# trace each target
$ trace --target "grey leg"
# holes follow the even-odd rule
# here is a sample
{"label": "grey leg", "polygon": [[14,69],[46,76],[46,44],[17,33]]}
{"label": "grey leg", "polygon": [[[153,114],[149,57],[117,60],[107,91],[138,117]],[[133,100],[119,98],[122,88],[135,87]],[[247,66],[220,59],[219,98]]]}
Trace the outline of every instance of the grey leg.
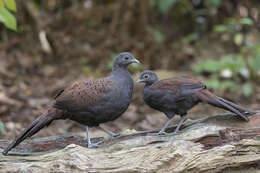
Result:
{"label": "grey leg", "polygon": [[100,126],[98,126],[99,129],[106,133],[110,136],[112,137],[116,137],[120,135],[121,134],[117,134],[110,131]]}
{"label": "grey leg", "polygon": [[94,143],[91,143],[91,141],[89,135],[89,131],[88,126],[84,127],[86,128],[86,133],[88,145],[88,148],[98,147],[98,143],[99,145],[102,141],[92,144]]}
{"label": "grey leg", "polygon": [[171,133],[166,134],[170,136],[171,135],[176,135],[178,132],[186,117],[186,115],[182,115],[184,116],[181,116],[181,118],[174,132],[172,133]]}
{"label": "grey leg", "polygon": [[162,128],[158,133],[158,135],[166,134],[165,133],[165,131],[167,127],[168,127],[172,120],[173,120],[174,116],[172,118],[168,120]]}
{"label": "grey leg", "polygon": [[88,148],[91,144],[91,141],[89,135],[89,133],[88,126],[85,126],[87,139],[88,144]]}

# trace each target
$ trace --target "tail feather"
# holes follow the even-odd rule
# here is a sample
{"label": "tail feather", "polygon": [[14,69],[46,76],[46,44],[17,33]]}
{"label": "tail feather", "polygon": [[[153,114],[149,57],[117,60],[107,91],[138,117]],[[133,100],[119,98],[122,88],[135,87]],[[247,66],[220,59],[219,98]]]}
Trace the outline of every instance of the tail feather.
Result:
{"label": "tail feather", "polygon": [[55,110],[48,110],[47,112],[43,114],[31,123],[31,125],[25,130],[10,144],[8,146],[2,153],[3,155],[7,155],[7,154],[10,150],[18,145],[24,140],[29,137],[33,136],[35,134],[44,127],[49,125],[53,120],[57,119],[56,112]]}
{"label": "tail feather", "polygon": [[[200,91],[197,95],[200,100],[200,101],[205,102],[211,105],[227,110],[236,114],[243,118],[245,121],[249,121],[248,117],[244,114],[244,112],[248,112],[249,110],[233,103],[217,96],[210,92],[211,91],[205,90]],[[249,111],[252,112],[254,111]]]}
{"label": "tail feather", "polygon": [[248,109],[236,104],[224,99],[220,97],[217,97],[218,99],[233,107],[234,107],[240,111],[241,112],[247,113],[250,114],[254,114],[258,111],[256,111]]}

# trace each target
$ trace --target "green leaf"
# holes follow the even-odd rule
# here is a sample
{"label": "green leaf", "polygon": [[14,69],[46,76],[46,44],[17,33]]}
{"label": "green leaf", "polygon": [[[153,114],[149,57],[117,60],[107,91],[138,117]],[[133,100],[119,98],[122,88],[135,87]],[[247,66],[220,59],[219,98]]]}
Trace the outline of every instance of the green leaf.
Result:
{"label": "green leaf", "polygon": [[184,37],[183,41],[186,43],[191,43],[189,42],[195,41],[199,39],[198,33],[190,33],[192,34],[188,34],[188,35]]}
{"label": "green leaf", "polygon": [[213,89],[219,89],[220,82],[217,78],[213,78],[205,82],[206,86],[208,87],[206,88]]}
{"label": "green leaf", "polygon": [[0,123],[0,134],[3,134],[5,131],[5,127],[3,122],[1,120]]}
{"label": "green leaf", "polygon": [[245,17],[245,18],[240,19],[240,24],[247,25],[252,25],[253,24],[253,20],[250,18]]}
{"label": "green leaf", "polygon": [[0,0],[0,7],[4,7],[4,1],[2,0]]}
{"label": "green leaf", "polygon": [[224,90],[228,89],[232,92],[234,92],[238,91],[238,86],[235,82],[231,81],[222,81],[221,83],[220,81],[219,89]]}
{"label": "green leaf", "polygon": [[1,22],[8,28],[15,31],[17,30],[17,23],[16,19],[6,8],[2,7],[0,7],[0,22]]}
{"label": "green leaf", "polygon": [[86,75],[90,73],[91,73],[91,68],[87,66],[83,66],[82,69],[82,70]]}
{"label": "green leaf", "polygon": [[249,83],[245,84],[244,84],[242,88],[242,89],[244,96],[248,97],[252,95],[253,91],[253,86]]}
{"label": "green leaf", "polygon": [[117,54],[118,53],[112,53],[111,56],[110,60],[108,61],[107,66],[108,69],[112,69],[113,67],[113,63],[116,58]]}
{"label": "green leaf", "polygon": [[15,12],[17,11],[16,7],[16,3],[15,0],[4,0],[7,8],[12,11]]}
{"label": "green leaf", "polygon": [[234,37],[234,43],[239,46],[241,45],[243,41],[243,37],[242,33],[236,33]]}
{"label": "green leaf", "polygon": [[165,14],[171,9],[173,5],[177,3],[179,0],[158,0],[158,6],[160,13]]}
{"label": "green leaf", "polygon": [[260,69],[260,54],[259,54],[253,58],[252,61],[252,67],[253,67],[255,71],[259,71]]}
{"label": "green leaf", "polygon": [[208,60],[209,61],[199,63],[195,65],[196,66],[192,69],[196,72],[199,73],[204,72],[215,73],[220,71],[221,70],[221,66],[219,65],[221,65],[218,61]]}
{"label": "green leaf", "polygon": [[229,32],[229,27],[225,25],[217,25],[214,27],[214,31],[218,33],[222,33]]}
{"label": "green leaf", "polygon": [[205,1],[204,1],[206,6],[217,7],[219,7],[221,4],[221,0],[207,0]]}
{"label": "green leaf", "polygon": [[238,89],[238,87],[236,83],[232,81],[220,81],[216,76],[214,77],[213,78],[208,80],[207,82],[206,80],[206,84],[207,88],[213,89],[216,90],[216,89],[223,90],[228,89],[232,92],[236,92]]}
{"label": "green leaf", "polygon": [[156,41],[156,42],[160,44],[164,42],[165,38],[165,37],[162,32],[156,29],[153,29],[152,32]]}

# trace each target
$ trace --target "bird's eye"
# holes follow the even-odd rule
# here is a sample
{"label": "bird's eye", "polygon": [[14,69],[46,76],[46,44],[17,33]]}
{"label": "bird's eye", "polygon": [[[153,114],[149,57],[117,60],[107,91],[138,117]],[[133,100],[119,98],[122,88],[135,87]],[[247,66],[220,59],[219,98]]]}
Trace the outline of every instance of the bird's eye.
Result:
{"label": "bird's eye", "polygon": [[148,75],[144,75],[144,78],[148,79],[146,78],[150,77]]}
{"label": "bird's eye", "polygon": [[129,57],[125,57],[125,60],[129,60]]}

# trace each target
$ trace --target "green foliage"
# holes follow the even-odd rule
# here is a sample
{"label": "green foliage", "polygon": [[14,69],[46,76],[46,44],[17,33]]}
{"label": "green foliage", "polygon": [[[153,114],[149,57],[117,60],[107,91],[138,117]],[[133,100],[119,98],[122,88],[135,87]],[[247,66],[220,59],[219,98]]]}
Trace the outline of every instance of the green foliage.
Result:
{"label": "green foliage", "polygon": [[252,52],[250,64],[255,71],[260,71],[260,43],[256,44],[254,44],[251,48]]}
{"label": "green foliage", "polygon": [[199,34],[195,32],[190,34],[189,34],[183,38],[183,40],[185,43],[189,43],[195,41],[199,39]]}
{"label": "green foliage", "polygon": [[242,91],[245,96],[248,97],[252,95],[254,91],[253,86],[251,83],[247,83],[242,86]]}
{"label": "green foliage", "polygon": [[226,90],[228,89],[232,92],[236,92],[238,89],[238,87],[235,82],[231,81],[220,81],[218,77],[214,76],[214,77],[205,82],[205,83],[207,87],[207,88],[214,89]]}
{"label": "green foliage", "polygon": [[111,70],[113,66],[113,63],[117,55],[116,53],[112,53],[110,60],[107,64],[108,69],[110,69]]}
{"label": "green foliage", "polygon": [[152,33],[154,37],[156,42],[160,44],[162,44],[164,42],[165,38],[164,34],[159,30],[155,29],[152,29]]}
{"label": "green foliage", "polygon": [[15,0],[4,0],[5,6],[10,10],[14,12],[18,11],[17,10],[16,8],[16,4]]}
{"label": "green foliage", "polygon": [[[199,73],[207,73],[211,75],[211,79],[206,82],[208,87],[214,89],[223,89],[221,90],[229,89],[234,92],[241,90],[243,95],[247,97],[251,96],[254,92],[253,84],[249,81],[256,81],[257,72],[260,71],[260,44],[253,44],[253,46],[249,48],[245,47],[238,53],[231,54],[223,57],[219,60],[210,60],[196,64],[193,68],[193,71]],[[225,70],[229,71],[231,75],[228,80],[221,80],[226,77],[221,73]],[[241,85],[239,81],[242,81],[241,77],[248,82],[244,83],[246,84]],[[247,52],[250,51],[252,55],[247,56],[245,52]],[[232,80],[229,79],[232,78]]]}
{"label": "green foliage", "polygon": [[0,123],[0,134],[3,134],[5,130],[5,127],[3,122],[1,120]]}
{"label": "green foliage", "polygon": [[224,24],[216,25],[214,28],[214,30],[217,34],[229,36],[230,39],[228,41],[232,40],[234,44],[238,46],[240,46],[242,45],[244,40],[244,36],[242,32],[242,30],[244,27],[253,25],[253,21],[252,19],[247,17],[241,18],[233,18],[234,17],[227,19],[227,20]]}
{"label": "green foliage", "polygon": [[156,9],[157,9],[160,14],[164,14],[168,13],[168,11],[180,0],[152,0],[150,1],[152,6]]}
{"label": "green foliage", "polygon": [[205,0],[204,2],[207,7],[219,7],[220,6],[222,1],[220,0]]}
{"label": "green foliage", "polygon": [[[225,40],[233,43],[237,47],[239,51],[235,53],[230,54],[223,57],[219,61],[209,60],[195,65],[193,70],[198,73],[203,73],[205,72],[213,76],[207,83],[209,88],[220,89],[229,89],[234,92],[241,91],[244,96],[248,97],[253,94],[254,90],[252,83],[257,81],[257,74],[260,69],[260,43],[258,43],[258,40],[254,39],[254,41],[250,40],[247,36],[244,28],[253,25],[253,20],[250,18],[235,18],[233,17],[226,20],[225,24],[216,25],[214,28],[214,32],[222,36],[225,36]],[[224,72],[228,72],[229,77],[225,76]],[[246,83],[242,85],[240,81],[243,81],[246,80]],[[223,78],[227,78],[230,80],[223,80]]]}
{"label": "green foliage", "polygon": [[246,17],[237,19],[232,17],[232,18],[227,19],[225,23],[224,24],[220,24],[215,26],[214,29],[215,32],[221,34],[234,34],[242,31],[243,27],[253,25],[253,20],[250,18]]}
{"label": "green foliage", "polygon": [[15,31],[17,30],[17,23],[16,19],[10,11],[15,12],[16,12],[16,5],[15,0],[0,0],[0,22],[4,24],[7,28],[12,30]]}
{"label": "green foliage", "polygon": [[208,60],[204,62],[199,63],[194,66],[193,70],[198,73],[204,73],[202,72],[211,73],[218,73],[218,74],[222,71],[226,69],[230,70],[236,74],[239,73],[240,69],[245,67],[245,63],[239,58],[234,58],[230,55],[224,57],[219,60]]}
{"label": "green foliage", "polygon": [[82,69],[83,73],[85,73],[87,75],[91,73],[91,68],[87,66],[83,66]]}

